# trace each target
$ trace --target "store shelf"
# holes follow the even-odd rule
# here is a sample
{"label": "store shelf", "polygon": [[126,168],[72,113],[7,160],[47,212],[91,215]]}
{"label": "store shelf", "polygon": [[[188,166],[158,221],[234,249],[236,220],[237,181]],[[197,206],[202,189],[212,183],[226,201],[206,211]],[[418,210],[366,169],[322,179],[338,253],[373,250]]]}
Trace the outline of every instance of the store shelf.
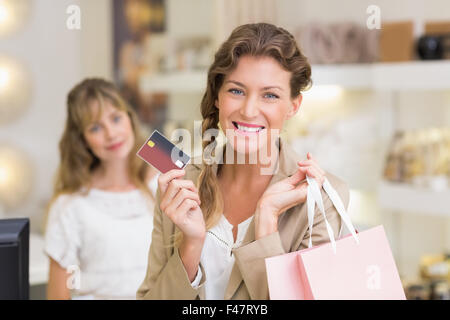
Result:
{"label": "store shelf", "polygon": [[450,90],[450,60],[444,60],[442,61],[427,61],[396,63],[392,63],[376,64],[372,71],[372,80],[374,89],[399,90]]}
{"label": "store shelf", "polygon": [[[450,60],[445,60],[441,61],[417,61],[394,63],[352,64],[330,65],[312,65],[312,76],[314,85],[337,85],[347,89],[394,90],[450,90]],[[172,93],[201,92],[205,89],[206,83],[206,70],[204,71],[188,71],[159,74],[145,75],[141,77],[140,85],[142,92],[167,92]]]}
{"label": "store shelf", "polygon": [[434,191],[429,189],[410,186],[410,185],[394,183],[384,181],[379,185],[378,192],[378,200],[381,207],[386,209],[395,210],[407,213],[407,212],[427,214],[437,215],[450,217],[450,188],[443,191]]}
{"label": "store shelf", "polygon": [[339,65],[312,65],[312,73],[313,85],[338,85],[348,89],[370,89],[372,85],[371,80],[371,73],[373,66],[372,64],[343,64]]}
{"label": "store shelf", "polygon": [[202,92],[206,87],[206,79],[207,75],[206,71],[182,71],[184,72],[179,72],[145,75],[140,78],[140,87],[143,92],[150,93],[157,92],[180,93]]}

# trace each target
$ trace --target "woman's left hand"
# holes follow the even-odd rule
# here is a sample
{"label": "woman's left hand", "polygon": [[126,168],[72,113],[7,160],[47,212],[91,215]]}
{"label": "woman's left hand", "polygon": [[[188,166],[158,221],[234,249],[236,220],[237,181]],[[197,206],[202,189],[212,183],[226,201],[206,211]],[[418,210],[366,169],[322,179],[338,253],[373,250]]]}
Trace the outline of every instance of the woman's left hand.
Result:
{"label": "woman's left hand", "polygon": [[320,168],[315,158],[309,153],[307,155],[308,160],[298,162],[299,169],[295,174],[272,185],[265,191],[258,202],[255,217],[255,238],[258,239],[277,231],[279,215],[292,207],[306,201],[307,189],[307,181],[299,183],[305,179],[307,175],[316,180],[321,188],[325,177],[325,171]]}

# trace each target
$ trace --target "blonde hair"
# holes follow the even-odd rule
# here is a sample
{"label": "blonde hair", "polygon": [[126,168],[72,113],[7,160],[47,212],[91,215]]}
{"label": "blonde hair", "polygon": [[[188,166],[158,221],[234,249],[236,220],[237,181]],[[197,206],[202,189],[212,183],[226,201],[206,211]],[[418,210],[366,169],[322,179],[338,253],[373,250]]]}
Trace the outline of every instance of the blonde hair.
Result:
{"label": "blonde hair", "polygon": [[[101,161],[88,147],[83,134],[86,128],[93,120],[92,103],[97,102],[100,108],[99,117],[104,109],[106,100],[116,108],[127,113],[131,122],[135,139],[135,144],[129,155],[128,173],[133,184],[149,199],[155,200],[146,182],[148,175],[149,166],[135,155],[139,148],[145,141],[137,115],[129,105],[121,96],[114,84],[103,79],[93,78],[82,81],[69,92],[67,99],[67,119],[62,137],[59,143],[60,163],[54,180],[53,195],[47,206],[46,214],[44,220],[44,230],[46,226],[49,211],[52,205],[60,195],[81,192],[84,196],[89,192],[93,171],[100,166]],[[87,188],[82,192],[83,187]]]}
{"label": "blonde hair", "polygon": [[[291,93],[291,98],[295,98],[312,84],[310,64],[300,50],[293,36],[283,28],[267,23],[244,24],[233,30],[230,36],[221,46],[215,55],[214,61],[208,71],[206,91],[201,101],[202,127],[202,137],[208,129],[219,129],[219,111],[215,105],[219,91],[227,74],[236,68],[240,57],[244,56],[265,57],[270,57],[276,60],[283,68],[291,73],[290,85]],[[207,230],[217,224],[223,211],[223,200],[217,177],[214,173],[211,162],[203,158],[203,166],[197,181],[201,203],[201,207],[204,217]],[[182,237],[181,232],[177,231],[175,244],[180,244]],[[203,140],[203,151],[211,142]],[[213,140],[213,144],[217,145],[217,141]]]}

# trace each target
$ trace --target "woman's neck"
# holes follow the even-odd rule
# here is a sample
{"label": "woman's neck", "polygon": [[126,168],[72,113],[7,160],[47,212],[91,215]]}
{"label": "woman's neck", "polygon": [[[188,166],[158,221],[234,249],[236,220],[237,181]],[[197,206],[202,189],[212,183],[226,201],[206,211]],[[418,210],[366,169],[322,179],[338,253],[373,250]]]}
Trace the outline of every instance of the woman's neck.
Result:
{"label": "woman's neck", "polygon": [[269,183],[273,175],[271,174],[267,174],[268,170],[264,170],[267,166],[260,163],[250,164],[246,159],[245,163],[225,163],[219,166],[218,179],[225,185],[231,187],[235,190],[245,190],[250,192],[255,189],[257,190],[261,188],[265,189]]}
{"label": "woman's neck", "polygon": [[[241,154],[239,156],[236,151],[231,148],[226,148],[224,154],[223,153],[224,164],[220,165],[218,175],[220,180],[228,182],[236,186],[244,186],[246,185],[251,187],[254,183],[259,184],[265,181],[269,181],[273,175],[273,166],[277,163],[279,154],[273,154],[275,156],[270,156],[261,163],[262,156],[245,154],[245,156]],[[226,151],[230,150],[233,150],[233,157],[232,161],[227,162],[227,158]],[[268,155],[272,155],[272,147],[268,144]],[[245,161],[240,160],[245,158]],[[278,150],[274,150],[275,153]],[[264,152],[263,150],[258,152]]]}
{"label": "woman's neck", "polygon": [[132,190],[136,188],[131,181],[128,170],[129,166],[128,161],[102,161],[98,169],[94,171],[92,178],[92,187],[104,190],[113,191],[127,191]]}
{"label": "woman's neck", "polygon": [[250,181],[258,180],[262,177],[260,173],[260,166],[257,164],[222,164],[220,170],[219,177],[224,181],[232,182],[234,186],[235,185],[248,185]]}

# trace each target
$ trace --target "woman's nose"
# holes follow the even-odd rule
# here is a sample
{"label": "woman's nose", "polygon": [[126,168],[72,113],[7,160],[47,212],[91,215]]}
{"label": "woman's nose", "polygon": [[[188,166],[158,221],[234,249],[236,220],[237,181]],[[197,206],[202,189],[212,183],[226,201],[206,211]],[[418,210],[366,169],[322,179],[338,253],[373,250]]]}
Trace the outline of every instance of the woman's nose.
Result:
{"label": "woman's nose", "polygon": [[115,131],[114,126],[110,125],[112,124],[109,124],[105,125],[105,130],[104,130],[106,138],[109,139],[113,138],[115,135]]}
{"label": "woman's nose", "polygon": [[244,104],[241,109],[240,111],[243,116],[247,118],[253,118],[258,115],[259,109],[258,102],[256,98],[254,97],[249,97],[249,98],[245,100]]}

